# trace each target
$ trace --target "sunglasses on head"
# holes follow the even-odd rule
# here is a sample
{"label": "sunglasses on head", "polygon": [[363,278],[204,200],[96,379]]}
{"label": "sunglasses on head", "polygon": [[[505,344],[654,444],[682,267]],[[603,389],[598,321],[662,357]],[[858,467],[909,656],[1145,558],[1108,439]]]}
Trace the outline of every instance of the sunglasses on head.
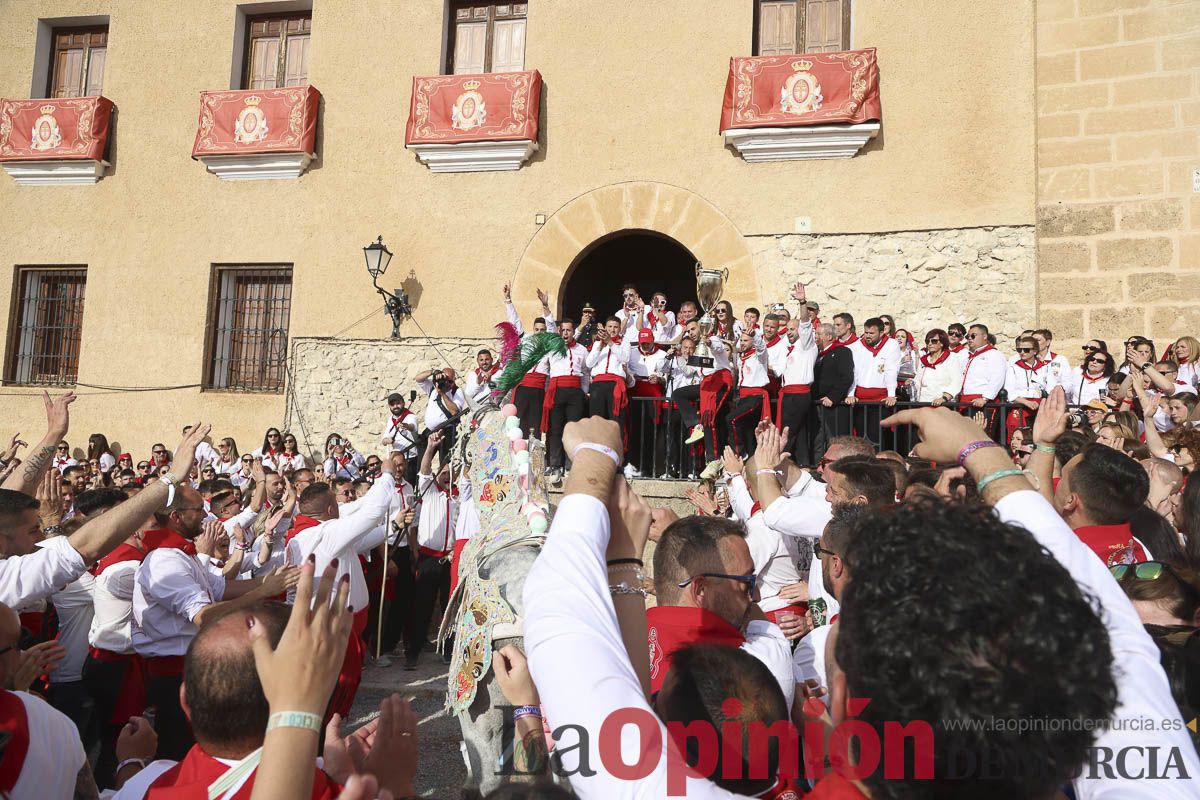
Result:
{"label": "sunglasses on head", "polygon": [[1116,580],[1124,584],[1131,575],[1138,580],[1145,581],[1155,581],[1165,573],[1169,574],[1178,582],[1185,592],[1195,598],[1199,593],[1192,584],[1182,579],[1178,572],[1167,563],[1155,561],[1149,561],[1135,564],[1122,564],[1111,566],[1110,571]]}

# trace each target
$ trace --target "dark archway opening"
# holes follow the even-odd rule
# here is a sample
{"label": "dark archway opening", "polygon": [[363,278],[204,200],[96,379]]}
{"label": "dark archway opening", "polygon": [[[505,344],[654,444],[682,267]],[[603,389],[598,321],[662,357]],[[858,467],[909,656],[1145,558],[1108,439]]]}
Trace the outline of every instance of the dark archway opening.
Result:
{"label": "dark archway opening", "polygon": [[593,304],[601,321],[622,306],[621,286],[628,283],[634,284],[647,304],[655,291],[665,292],[669,310],[676,311],[684,300],[695,300],[695,258],[689,250],[673,239],[657,232],[641,229],[620,231],[597,241],[579,255],[568,272],[556,311],[560,317],[578,321],[580,311],[585,302]]}

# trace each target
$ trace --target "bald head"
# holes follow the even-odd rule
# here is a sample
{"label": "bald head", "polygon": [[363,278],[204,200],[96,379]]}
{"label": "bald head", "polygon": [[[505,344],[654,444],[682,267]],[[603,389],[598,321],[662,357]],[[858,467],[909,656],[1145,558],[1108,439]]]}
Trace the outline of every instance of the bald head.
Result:
{"label": "bald head", "polygon": [[189,647],[185,659],[182,704],[188,714],[196,740],[208,754],[221,758],[241,758],[261,746],[269,715],[269,707],[257,675],[247,620],[253,616],[256,625],[264,625],[272,647],[276,646],[287,623],[289,612],[286,604],[268,601],[246,610],[231,612],[207,622],[202,626]]}

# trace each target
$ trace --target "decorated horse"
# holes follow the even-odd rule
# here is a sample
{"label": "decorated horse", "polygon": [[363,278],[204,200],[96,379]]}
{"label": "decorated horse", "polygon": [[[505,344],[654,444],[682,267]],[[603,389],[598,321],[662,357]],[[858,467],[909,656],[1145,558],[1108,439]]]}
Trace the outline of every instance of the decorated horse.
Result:
{"label": "decorated horse", "polygon": [[[486,794],[514,773],[510,720],[506,720],[502,707],[509,706],[491,669],[493,652],[511,643],[523,649],[522,621],[524,580],[545,539],[551,512],[542,478],[546,453],[540,440],[526,438],[513,405],[505,397],[546,353],[566,351],[562,338],[554,333],[535,334],[515,343],[510,331],[499,325],[502,334],[501,359],[505,366],[494,383],[496,391],[484,402],[473,402],[469,428],[454,451],[461,496],[473,503],[479,515],[479,529],[465,545],[458,564],[458,580],[439,630],[440,643],[453,635],[446,709],[459,717],[469,784]],[[507,721],[510,737],[505,741],[504,728]]]}

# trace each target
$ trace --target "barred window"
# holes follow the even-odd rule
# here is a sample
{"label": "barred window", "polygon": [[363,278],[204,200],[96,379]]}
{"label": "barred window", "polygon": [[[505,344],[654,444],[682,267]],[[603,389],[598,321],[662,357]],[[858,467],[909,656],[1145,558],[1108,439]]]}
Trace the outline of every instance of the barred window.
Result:
{"label": "barred window", "polygon": [[6,377],[9,383],[29,385],[72,385],[77,380],[87,267],[57,268],[18,268],[8,351],[10,355]]}
{"label": "barred window", "polygon": [[281,392],[284,386],[292,281],[292,265],[272,266],[216,266],[214,273],[213,296],[210,318],[209,365],[204,388],[233,391],[262,392]]}

